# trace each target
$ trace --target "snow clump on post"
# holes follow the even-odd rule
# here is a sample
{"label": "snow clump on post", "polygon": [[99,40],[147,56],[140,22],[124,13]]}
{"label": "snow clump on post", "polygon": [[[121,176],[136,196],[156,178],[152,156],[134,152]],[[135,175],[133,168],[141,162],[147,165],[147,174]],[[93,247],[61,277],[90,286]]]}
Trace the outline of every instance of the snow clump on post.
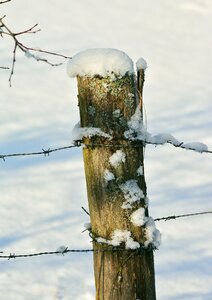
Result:
{"label": "snow clump on post", "polygon": [[104,173],[104,178],[106,182],[108,182],[114,180],[115,178],[114,174],[107,169],[106,169]]}
{"label": "snow clump on post", "polygon": [[120,150],[117,150],[109,159],[110,164],[114,167],[117,167],[119,164],[124,163],[125,163],[126,159],[126,156],[124,152]]}
{"label": "snow clump on post", "polygon": [[100,49],[95,48],[80,52],[74,56],[69,62],[67,69],[67,72],[70,77],[83,76],[88,76],[92,77],[98,75],[104,77],[110,76],[112,74],[123,76],[127,73],[132,75],[134,72],[133,63],[129,56],[125,53],[119,50],[110,48],[98,48]]}

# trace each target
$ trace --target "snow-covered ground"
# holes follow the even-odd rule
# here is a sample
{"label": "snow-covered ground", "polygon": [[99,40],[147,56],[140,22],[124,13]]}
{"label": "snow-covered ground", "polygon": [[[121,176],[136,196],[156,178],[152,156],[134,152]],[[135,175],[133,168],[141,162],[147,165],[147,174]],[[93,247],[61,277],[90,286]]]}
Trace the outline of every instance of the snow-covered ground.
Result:
{"label": "snow-covered ground", "polygon": [[[144,92],[148,131],[153,133],[166,132],[173,134],[178,140],[187,142],[196,141],[206,143],[212,149],[212,123],[211,119],[212,103],[211,67],[212,55],[212,2],[208,0],[151,0],[147,1],[125,0],[82,0],[14,1],[1,6],[1,16],[7,14],[5,21],[10,28],[18,32],[38,23],[42,31],[34,35],[29,34],[22,37],[22,41],[28,45],[72,56],[78,52],[90,48],[103,47],[116,48],[124,51],[135,61],[142,55],[148,62]],[[74,149],[52,153],[49,157],[32,157],[12,158],[0,161],[0,192],[1,198],[0,221],[0,250],[6,253],[25,253],[56,250],[61,244],[72,248],[91,248],[90,240],[86,233],[82,234],[83,224],[89,221],[81,206],[87,207],[85,183],[81,149]],[[51,67],[41,62],[36,62],[19,52],[11,89],[8,85],[9,71],[0,70],[0,89],[1,93],[0,106],[0,153],[36,151],[70,144],[72,128],[79,121],[76,80],[68,77],[66,73],[66,60],[49,56],[50,61],[65,63],[59,67]],[[162,246],[155,253],[156,281],[158,300],[207,300],[212,299],[212,227],[211,214],[200,217],[193,217],[171,221],[156,223],[162,234]],[[157,147],[147,146],[145,153],[145,172],[150,202],[150,213],[154,217],[208,210],[212,210],[212,198],[211,155],[192,152],[166,145]],[[92,254],[75,253],[64,256],[37,257],[28,259],[0,260],[0,298],[10,300],[34,299],[49,300],[55,299],[80,300],[94,300],[94,284],[92,264]],[[7,38],[1,39],[0,50],[0,66],[11,66],[13,43]]]}

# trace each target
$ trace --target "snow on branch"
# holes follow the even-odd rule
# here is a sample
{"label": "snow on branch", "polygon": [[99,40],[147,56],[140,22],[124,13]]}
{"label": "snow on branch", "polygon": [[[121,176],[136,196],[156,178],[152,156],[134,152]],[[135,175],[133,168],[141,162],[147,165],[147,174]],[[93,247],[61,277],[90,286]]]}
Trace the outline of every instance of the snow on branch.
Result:
{"label": "snow on branch", "polygon": [[[62,64],[63,63],[52,63],[48,60],[32,53],[33,52],[45,54],[53,56],[56,56],[61,57],[67,59],[71,59],[71,57],[65,55],[50,51],[43,50],[38,48],[35,48],[27,46],[20,42],[21,41],[17,38],[21,35],[28,34],[34,34],[38,33],[41,29],[37,29],[38,24],[36,24],[29,28],[20,32],[13,32],[6,24],[3,20],[4,20],[5,16],[4,16],[0,18],[0,35],[1,37],[8,36],[12,38],[14,42],[13,55],[11,70],[9,78],[9,84],[11,87],[12,78],[14,71],[16,60],[16,55],[17,49],[18,49],[25,53],[26,57],[35,59],[37,61],[41,61],[48,64],[52,66],[58,66]],[[7,2],[9,1],[2,1],[4,2],[0,2],[0,4],[2,4]],[[1,67],[1,69],[6,69],[3,67]]]}

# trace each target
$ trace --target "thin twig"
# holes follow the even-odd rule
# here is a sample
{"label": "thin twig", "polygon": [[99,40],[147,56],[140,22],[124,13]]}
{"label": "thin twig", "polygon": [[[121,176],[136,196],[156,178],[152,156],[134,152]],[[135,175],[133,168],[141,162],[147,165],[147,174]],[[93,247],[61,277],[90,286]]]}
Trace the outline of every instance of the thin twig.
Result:
{"label": "thin twig", "polygon": [[13,57],[11,70],[9,78],[9,82],[10,88],[12,86],[11,82],[13,74],[14,74],[14,70],[16,59],[16,55],[17,43],[15,43],[13,53]]}
{"label": "thin twig", "polygon": [[82,206],[81,208],[86,214],[90,216],[89,212]]}
{"label": "thin twig", "polygon": [[8,3],[6,2],[11,2],[11,0],[3,0],[5,1],[0,1],[0,5],[3,4]]}
{"label": "thin twig", "polygon": [[[0,18],[0,21],[2,21],[6,16],[7,15],[2,15],[4,16]],[[2,26],[3,25],[0,26],[1,28]]]}
{"label": "thin twig", "polygon": [[41,29],[33,30],[34,28],[38,26],[38,24],[36,24],[34,25],[28,29],[17,33],[13,33],[14,35],[15,36],[16,36],[28,33],[33,33],[34,34],[40,31],[41,31]]}

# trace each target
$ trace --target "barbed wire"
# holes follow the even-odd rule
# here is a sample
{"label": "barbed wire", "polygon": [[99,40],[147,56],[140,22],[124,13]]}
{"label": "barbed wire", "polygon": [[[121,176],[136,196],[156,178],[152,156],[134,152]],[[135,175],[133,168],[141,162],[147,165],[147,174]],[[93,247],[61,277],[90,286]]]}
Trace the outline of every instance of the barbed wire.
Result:
{"label": "barbed wire", "polygon": [[194,147],[187,147],[186,144],[187,143],[181,142],[178,144],[172,143],[174,142],[168,141],[163,143],[159,142],[154,142],[143,140],[137,140],[137,143],[133,142],[134,143],[126,145],[124,144],[112,144],[114,143],[108,144],[101,144],[97,143],[85,144],[86,147],[124,147],[138,147],[138,148],[146,146],[144,145],[162,146],[165,144],[169,144],[177,148],[181,148],[183,149],[201,153],[207,153],[212,154],[212,150],[203,150],[199,151]]}
{"label": "barbed wire", "polygon": [[42,151],[34,152],[15,153],[7,154],[0,154],[0,159],[4,159],[2,160],[5,161],[5,158],[13,157],[26,156],[33,156],[40,155],[49,156],[50,154],[50,153],[59,151],[73,148],[82,146],[80,145],[82,144],[78,141],[77,141],[73,144],[68,146],[64,146],[56,148],[50,149],[51,148],[45,149],[42,148]]}
{"label": "barbed wire", "polygon": [[[122,248],[118,247],[108,246],[104,248],[92,249],[68,249],[68,247],[62,246],[60,246],[61,250],[51,251],[47,251],[34,253],[24,254],[19,254],[11,253],[8,255],[3,255],[3,251],[0,251],[0,259],[6,259],[8,260],[18,258],[27,258],[40,256],[53,255],[61,255],[63,256],[68,253],[78,253],[99,252],[118,252],[133,251],[139,253],[144,252],[142,251],[152,250],[151,246],[149,249],[144,247],[145,246],[140,245],[140,248],[136,249],[130,249]],[[185,214],[168,216],[154,219],[154,221],[160,221],[164,220],[165,221],[174,220],[178,218],[191,217],[195,216],[208,214],[212,214],[212,211],[207,211],[203,212],[200,212]],[[153,249],[156,250],[158,249]]]}
{"label": "barbed wire", "polygon": [[[42,148],[42,151],[26,152],[21,153],[1,154],[0,155],[0,159],[2,159],[5,161],[6,158],[13,157],[28,156],[32,156],[41,155],[48,156],[51,154],[49,153],[70,149],[72,148],[84,146],[88,148],[99,147],[119,147],[117,148],[126,147],[124,148],[133,147],[138,147],[138,148],[142,147],[147,144],[150,144],[155,146],[162,145],[164,144],[148,142],[144,141],[140,141],[140,143],[136,143],[134,142],[130,144],[116,144],[112,143],[108,144],[104,143],[100,144],[101,143],[95,143],[85,144],[84,145],[83,140],[77,140],[72,144],[67,146],[63,146],[56,148],[50,148],[46,149]],[[178,147],[188,150],[199,152],[200,151],[196,151],[194,148],[188,148],[183,146],[183,143],[182,143],[178,145],[173,144],[170,142],[166,142],[178,148],[180,148]],[[212,151],[210,150],[204,150],[200,152],[203,153],[210,153],[211,155]]]}
{"label": "barbed wire", "polygon": [[191,213],[187,214],[175,215],[164,217],[154,219],[154,221],[163,221],[161,220],[167,221],[176,219],[180,218],[189,217],[195,216],[208,214],[212,214],[212,211],[206,211],[204,212]]}
{"label": "barbed wire", "polygon": [[[139,253],[144,251],[144,247],[141,246],[140,248],[134,249],[119,248],[111,246],[106,247],[108,248],[90,249],[68,249],[68,247],[67,247],[62,251],[48,251],[35,253],[25,254],[19,254],[11,253],[8,255],[0,255],[0,259],[9,259],[7,260],[18,258],[27,258],[39,256],[50,255],[61,255],[63,256],[68,253],[79,253],[98,252],[126,252],[131,251]],[[2,250],[0,253],[3,253]]]}
{"label": "barbed wire", "polygon": [[[27,254],[19,254],[11,253],[8,255],[0,255],[0,258],[8,259],[9,260],[13,258],[23,258],[47,255],[65,255],[67,253],[77,253],[81,252],[82,253],[93,252],[96,250],[92,249],[70,249],[66,248],[65,250],[61,252],[62,251],[50,251],[42,252]],[[3,253],[2,251],[1,253]]]}

